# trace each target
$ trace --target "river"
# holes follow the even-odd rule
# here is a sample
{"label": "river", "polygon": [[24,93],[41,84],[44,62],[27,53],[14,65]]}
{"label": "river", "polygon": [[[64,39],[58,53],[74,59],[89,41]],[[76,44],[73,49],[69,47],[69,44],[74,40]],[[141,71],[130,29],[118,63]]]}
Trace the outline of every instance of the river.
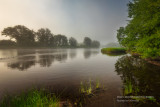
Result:
{"label": "river", "polygon": [[62,98],[68,98],[75,96],[78,92],[81,84],[86,82],[91,81],[93,85],[95,84],[98,79],[100,86],[104,88],[104,92],[97,94],[89,99],[90,102],[85,105],[93,107],[104,107],[108,106],[112,107],[116,106],[123,105],[122,102],[117,102],[117,96],[125,95],[126,91],[127,84],[131,83],[134,91],[126,93],[128,94],[140,96],[151,96],[155,97],[157,103],[160,95],[160,67],[147,63],[140,59],[131,57],[130,55],[124,55],[116,56],[106,55],[101,53],[100,49],[1,49],[0,52],[0,99],[5,93],[13,94],[13,95],[28,89],[35,87],[39,87],[46,88],[53,91],[55,93],[61,93]]}

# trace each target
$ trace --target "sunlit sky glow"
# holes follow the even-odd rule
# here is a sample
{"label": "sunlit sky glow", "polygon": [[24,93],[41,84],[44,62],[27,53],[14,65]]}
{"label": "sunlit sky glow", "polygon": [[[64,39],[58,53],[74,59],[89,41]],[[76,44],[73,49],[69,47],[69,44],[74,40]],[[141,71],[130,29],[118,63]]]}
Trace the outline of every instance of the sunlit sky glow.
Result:
{"label": "sunlit sky glow", "polygon": [[[116,31],[120,26],[124,26],[127,22],[127,4],[129,0],[0,0],[0,31],[1,31],[6,27],[18,25],[24,25],[27,27],[36,31],[40,28],[49,28],[52,32],[54,34],[63,34],[67,36],[68,37],[74,37],[80,42],[82,42],[84,37],[87,36],[93,39],[101,41],[102,44],[105,44],[109,42],[116,42]],[[7,39],[3,36],[0,36],[0,39]]]}

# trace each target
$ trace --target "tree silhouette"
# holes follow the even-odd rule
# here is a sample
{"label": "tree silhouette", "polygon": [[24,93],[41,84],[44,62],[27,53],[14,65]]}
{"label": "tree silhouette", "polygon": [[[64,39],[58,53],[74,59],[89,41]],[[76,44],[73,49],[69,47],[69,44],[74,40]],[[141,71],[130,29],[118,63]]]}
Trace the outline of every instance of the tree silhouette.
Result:
{"label": "tree silhouette", "polygon": [[47,27],[46,29],[42,28],[38,30],[36,34],[37,34],[38,45],[43,46],[53,46],[54,44],[54,40],[53,35],[49,29]]}
{"label": "tree silhouette", "polygon": [[69,45],[72,47],[77,47],[77,40],[75,38],[71,37],[70,39],[69,37]]}
{"label": "tree silhouette", "polygon": [[86,47],[90,47],[92,43],[92,41],[89,37],[85,37],[83,42]]}
{"label": "tree silhouette", "polygon": [[33,30],[31,30],[28,28],[22,25],[16,25],[18,26],[4,28],[3,32],[2,30],[2,35],[5,35],[11,38],[11,39],[14,38],[19,46],[33,46],[35,43],[35,34]]}
{"label": "tree silhouette", "polygon": [[54,43],[56,47],[59,47],[68,46],[68,40],[66,36],[59,34],[57,35],[55,35],[54,38]]}

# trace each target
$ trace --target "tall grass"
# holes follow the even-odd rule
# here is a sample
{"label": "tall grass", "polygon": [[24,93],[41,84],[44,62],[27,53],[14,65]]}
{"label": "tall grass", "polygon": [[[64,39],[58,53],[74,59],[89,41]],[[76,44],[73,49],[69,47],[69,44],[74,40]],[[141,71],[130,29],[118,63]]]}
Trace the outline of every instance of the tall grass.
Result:
{"label": "tall grass", "polygon": [[84,82],[84,84],[81,80],[80,87],[80,92],[85,94],[89,95],[93,94],[96,90],[96,89],[100,89],[100,83],[98,79],[97,78],[96,83],[94,86],[91,82],[91,80],[88,81],[90,82]]}
{"label": "tall grass", "polygon": [[81,88],[80,89],[81,93],[86,93],[87,95],[92,94],[92,89],[93,91],[92,87],[91,82],[90,80],[88,85],[87,83],[83,84],[83,82],[81,82]]}
{"label": "tall grass", "polygon": [[6,95],[0,103],[0,107],[57,107],[59,106],[59,102],[58,98],[54,95],[52,95],[41,90],[39,91],[35,89],[31,89],[33,90],[30,90],[26,93],[23,92],[23,93],[17,96],[12,96]]}
{"label": "tall grass", "polygon": [[102,51],[100,52],[105,53],[126,53],[126,49],[124,48],[104,48],[100,50]]}
{"label": "tall grass", "polygon": [[96,89],[100,88],[100,83],[98,79],[97,78],[96,85]]}
{"label": "tall grass", "polygon": [[131,93],[133,93],[133,88],[132,84],[130,80],[126,80],[125,87],[124,94],[127,95]]}

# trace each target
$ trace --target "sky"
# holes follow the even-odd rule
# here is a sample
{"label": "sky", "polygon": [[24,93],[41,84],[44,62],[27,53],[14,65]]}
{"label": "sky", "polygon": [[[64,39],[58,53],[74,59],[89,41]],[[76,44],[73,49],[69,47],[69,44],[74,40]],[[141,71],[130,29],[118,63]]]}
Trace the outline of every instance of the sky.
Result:
{"label": "sky", "polygon": [[[84,37],[89,37],[93,40],[97,40],[101,42],[101,44],[106,44],[110,42],[117,42],[116,36],[117,30],[119,27],[124,26],[127,24],[127,4],[130,0],[0,0],[0,33],[4,28],[8,27],[12,27],[16,25],[24,25],[30,29],[32,29],[36,31],[41,28],[49,28],[52,32],[54,34],[61,34],[66,35],[69,39],[69,37],[73,37],[77,39],[80,43],[83,41]],[[5,39],[9,39],[0,34],[0,40]]]}

